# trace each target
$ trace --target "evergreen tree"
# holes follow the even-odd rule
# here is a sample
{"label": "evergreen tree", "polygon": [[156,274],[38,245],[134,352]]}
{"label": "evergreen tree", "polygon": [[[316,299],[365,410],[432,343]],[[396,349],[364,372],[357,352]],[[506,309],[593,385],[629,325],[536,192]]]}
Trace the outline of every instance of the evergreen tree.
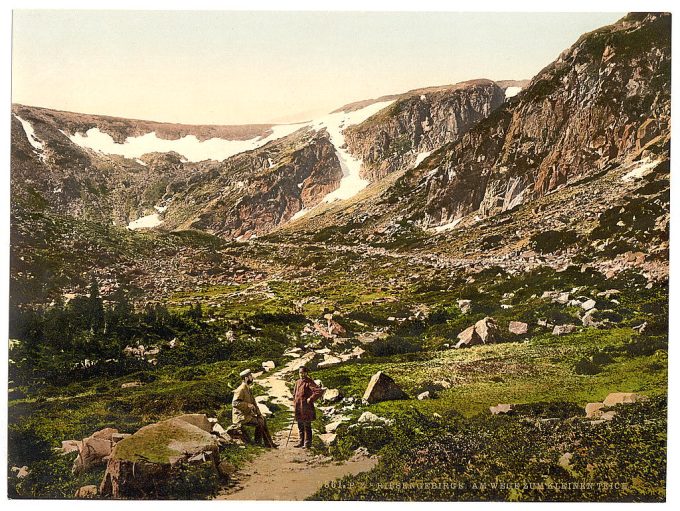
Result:
{"label": "evergreen tree", "polygon": [[89,323],[90,329],[93,334],[102,332],[106,328],[105,313],[102,300],[99,293],[99,286],[96,279],[93,275],[90,282],[88,307],[89,311]]}

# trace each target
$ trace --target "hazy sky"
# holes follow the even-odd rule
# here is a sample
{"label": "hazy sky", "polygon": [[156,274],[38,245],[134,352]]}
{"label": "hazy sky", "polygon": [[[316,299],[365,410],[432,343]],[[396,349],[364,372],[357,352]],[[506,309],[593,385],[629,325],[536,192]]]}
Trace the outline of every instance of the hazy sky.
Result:
{"label": "hazy sky", "polygon": [[12,102],[75,111],[172,122],[230,124],[280,122],[308,119],[350,102],[425,86],[454,83],[472,78],[529,79],[584,33],[617,20],[625,13],[372,13],[330,12],[42,11],[17,10],[13,18]]}

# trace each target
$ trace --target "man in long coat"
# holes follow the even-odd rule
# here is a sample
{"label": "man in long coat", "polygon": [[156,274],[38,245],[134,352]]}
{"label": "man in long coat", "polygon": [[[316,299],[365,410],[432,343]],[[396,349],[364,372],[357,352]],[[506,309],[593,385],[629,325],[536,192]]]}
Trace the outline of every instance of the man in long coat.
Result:
{"label": "man in long coat", "polygon": [[248,441],[247,433],[243,426],[247,425],[251,425],[255,426],[255,443],[259,443],[261,439],[266,447],[275,448],[276,446],[272,439],[265,420],[260,411],[250,388],[254,378],[250,370],[248,369],[240,373],[242,379],[242,383],[234,392],[232,402],[232,423],[236,428],[241,430]]}
{"label": "man in long coat", "polygon": [[312,428],[311,423],[316,417],[314,403],[325,391],[309,377],[307,368],[303,366],[299,370],[299,378],[296,382],[293,394],[294,400],[295,419],[297,422],[300,439],[298,443],[294,447],[303,448],[310,448],[312,444]]}

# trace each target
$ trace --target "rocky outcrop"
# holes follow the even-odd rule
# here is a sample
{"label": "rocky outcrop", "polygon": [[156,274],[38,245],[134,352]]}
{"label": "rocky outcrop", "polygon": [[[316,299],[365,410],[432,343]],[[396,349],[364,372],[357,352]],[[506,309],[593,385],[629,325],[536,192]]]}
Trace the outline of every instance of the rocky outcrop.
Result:
{"label": "rocky outcrop", "polygon": [[172,206],[165,215],[166,228],[174,227],[198,229],[229,238],[246,239],[269,232],[278,225],[291,219],[295,213],[303,209],[309,209],[319,203],[324,196],[337,188],[342,177],[342,172],[334,147],[325,131],[319,132],[304,130],[275,141],[258,150],[239,154],[223,162],[216,167],[187,177],[184,181],[176,184],[178,190],[172,194]]}
{"label": "rocky outcrop", "polygon": [[670,108],[670,14],[629,14],[615,24],[584,35],[534,78],[528,87],[466,133],[457,141],[447,145],[398,181],[392,193],[397,204],[408,203],[414,217],[426,227],[445,224],[474,212],[483,217],[512,209],[518,205],[543,196],[565,185],[606,170],[628,158],[634,158],[661,138],[669,136]]}
{"label": "rocky outcrop", "polygon": [[99,492],[104,496],[115,498],[136,497],[154,495],[177,466],[183,463],[196,463],[211,462],[217,467],[219,443],[217,437],[206,431],[207,426],[213,429],[206,416],[191,414],[170,419],[143,427],[131,436],[117,443],[109,458],[105,474]]}
{"label": "rocky outcrop", "polygon": [[[326,195],[338,187],[343,173],[327,132],[301,131],[276,139],[257,149],[240,153],[221,162],[210,160],[193,163],[174,152],[151,152],[136,158],[101,153],[79,146],[68,137],[76,132],[81,133],[92,127],[97,127],[120,143],[127,137],[155,132],[158,137],[174,139],[189,134],[200,139],[222,136],[229,140],[252,139],[272,133],[268,126],[249,126],[237,127],[165,125],[157,123],[57,112],[40,108],[14,105],[12,118],[12,185],[13,201],[79,218],[92,219],[110,225],[126,226],[139,218],[156,215],[161,229],[192,228],[201,229],[229,237],[260,235],[287,221],[299,210],[313,207]],[[30,139],[21,121],[33,128],[35,140]],[[34,148],[38,141],[41,149]]]}
{"label": "rocky outcrop", "polygon": [[362,174],[369,180],[375,181],[400,168],[411,167],[419,160],[446,143],[456,140],[470,128],[502,104],[505,98],[503,89],[490,80],[473,80],[454,85],[415,90],[400,97],[388,108],[358,125],[347,128],[344,133],[348,149],[363,160]]}

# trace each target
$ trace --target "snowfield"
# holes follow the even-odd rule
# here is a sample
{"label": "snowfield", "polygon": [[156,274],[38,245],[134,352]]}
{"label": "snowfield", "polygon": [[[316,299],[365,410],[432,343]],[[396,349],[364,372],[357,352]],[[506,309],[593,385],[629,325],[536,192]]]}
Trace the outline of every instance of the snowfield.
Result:
{"label": "snowfield", "polygon": [[324,197],[321,201],[327,203],[336,200],[345,200],[352,197],[368,186],[369,181],[360,177],[362,161],[349,153],[346,148],[343,130],[349,126],[361,123],[390,104],[394,101],[385,101],[372,104],[364,108],[351,112],[338,112],[329,114],[312,123],[312,127],[318,131],[325,128],[329,135],[330,140],[336,150],[336,155],[340,163],[343,175],[338,188]]}
{"label": "snowfield", "polygon": [[660,162],[660,160],[651,160],[648,158],[646,158],[634,163],[634,168],[621,177],[621,181],[630,181],[643,178],[653,170]]}
{"label": "snowfield", "polygon": [[[342,176],[338,188],[324,196],[317,205],[309,209],[304,208],[298,211],[290,218],[289,223],[306,215],[320,204],[349,199],[368,186],[370,182],[360,177],[360,173],[363,162],[347,151],[343,130],[350,126],[363,122],[392,103],[394,101],[385,101],[372,104],[364,108],[351,112],[338,112],[329,114],[307,124],[317,131],[326,130],[333,145],[342,170]],[[298,184],[298,188],[302,188],[304,182]]]}
{"label": "snowfield", "polygon": [[431,152],[432,151],[427,151],[429,152],[423,152],[418,154],[415,161],[414,165],[414,169],[428,157],[430,156]]}
{"label": "snowfield", "polygon": [[192,134],[176,140],[159,139],[154,131],[138,137],[128,137],[123,144],[116,143],[110,135],[102,132],[97,128],[91,128],[84,134],[78,132],[74,135],[64,133],[72,142],[81,147],[90,149],[107,154],[119,155],[131,159],[137,159],[145,154],[156,152],[165,153],[173,151],[181,155],[189,162],[198,162],[208,160],[222,161],[234,155],[261,147],[271,141],[288,135],[302,128],[306,124],[273,125],[271,134],[266,137],[258,137],[247,140],[229,140],[216,138],[200,141]]}
{"label": "snowfield", "polygon": [[16,115],[14,115],[20,122],[23,128],[29,142],[33,148],[40,151],[44,151],[44,145],[42,141],[36,136],[33,127],[30,122]]}
{"label": "snowfield", "polygon": [[158,212],[153,214],[144,216],[137,219],[129,223],[127,228],[131,230],[156,227],[164,222],[160,220]]}
{"label": "snowfield", "polygon": [[297,212],[290,218],[289,222],[292,222],[306,215],[310,210],[303,208]]}
{"label": "snowfield", "polygon": [[433,230],[438,233],[445,232],[453,229],[461,222],[462,218],[457,218],[459,219],[454,220],[451,222],[435,227]]}
{"label": "snowfield", "polygon": [[505,91],[505,98],[507,99],[516,96],[523,89],[520,87],[507,87]]}

